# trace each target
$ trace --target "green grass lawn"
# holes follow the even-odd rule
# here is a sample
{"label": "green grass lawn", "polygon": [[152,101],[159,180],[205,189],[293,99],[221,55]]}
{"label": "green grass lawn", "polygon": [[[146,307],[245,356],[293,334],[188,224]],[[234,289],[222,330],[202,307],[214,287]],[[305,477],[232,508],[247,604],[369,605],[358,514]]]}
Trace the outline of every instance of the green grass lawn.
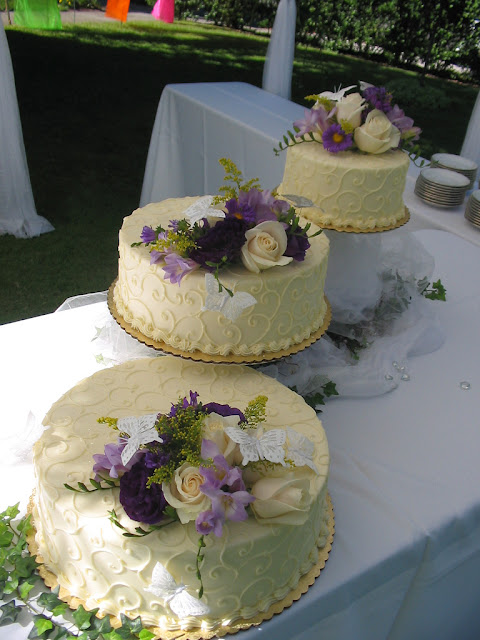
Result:
{"label": "green grass lawn", "polygon": [[[122,219],[138,206],[152,127],[163,86],[172,82],[243,81],[261,86],[264,58],[268,42],[266,37],[230,31],[209,25],[180,22],[173,23],[123,23],[68,26],[58,33],[6,28],[13,64],[27,156],[37,211],[53,224],[55,232],[22,241],[11,236],[0,236],[0,324],[54,311],[68,296],[107,289],[117,273],[117,238]],[[434,151],[459,152],[478,88],[429,77],[422,87],[416,74],[372,62],[297,46],[292,91],[292,100],[303,104],[305,95],[363,80],[396,88],[396,99],[423,129],[422,152],[427,158]]]}

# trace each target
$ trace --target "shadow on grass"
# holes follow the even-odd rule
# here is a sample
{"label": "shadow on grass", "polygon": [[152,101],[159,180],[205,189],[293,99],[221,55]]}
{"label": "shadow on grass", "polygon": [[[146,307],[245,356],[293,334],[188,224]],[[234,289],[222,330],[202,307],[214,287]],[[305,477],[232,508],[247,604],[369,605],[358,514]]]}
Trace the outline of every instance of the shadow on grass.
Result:
{"label": "shadow on grass", "polygon": [[[37,32],[15,28],[6,30],[13,63],[26,150],[37,211],[55,226],[55,232],[28,240],[18,240],[10,236],[0,236],[0,323],[54,311],[68,296],[107,289],[117,273],[117,238],[122,219],[138,206],[151,132],[161,92],[166,84],[183,82],[242,81],[261,86],[264,58],[267,46],[267,38],[193,23],[156,24],[148,23],[128,23],[124,25],[66,26],[61,32]],[[303,96],[336,86],[354,84],[360,79],[379,84],[408,79],[415,98],[418,83],[414,74],[351,57],[333,54],[301,46],[297,47],[293,80],[293,101],[305,104]],[[442,109],[427,99],[407,111],[424,129],[425,150],[458,152],[476,95],[474,88],[431,78],[427,86],[438,87],[447,96]],[[400,94],[397,101],[404,107]]]}

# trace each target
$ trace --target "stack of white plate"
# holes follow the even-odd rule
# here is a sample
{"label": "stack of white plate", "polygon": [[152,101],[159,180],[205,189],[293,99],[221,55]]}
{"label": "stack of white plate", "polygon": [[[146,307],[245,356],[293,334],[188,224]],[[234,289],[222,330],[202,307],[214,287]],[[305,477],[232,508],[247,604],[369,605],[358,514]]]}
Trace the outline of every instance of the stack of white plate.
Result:
{"label": "stack of white plate", "polygon": [[440,168],[427,167],[422,170],[417,179],[414,190],[416,195],[426,202],[435,206],[448,208],[457,206],[462,204],[470,183],[469,179],[465,176],[453,171]]}
{"label": "stack of white plate", "polygon": [[469,189],[473,188],[477,174],[478,164],[467,158],[457,155],[445,153],[437,153],[431,156],[431,166],[442,168],[457,172],[467,177],[470,181]]}
{"label": "stack of white plate", "polygon": [[471,194],[467,202],[465,213],[465,218],[475,226],[480,227],[480,188]]}

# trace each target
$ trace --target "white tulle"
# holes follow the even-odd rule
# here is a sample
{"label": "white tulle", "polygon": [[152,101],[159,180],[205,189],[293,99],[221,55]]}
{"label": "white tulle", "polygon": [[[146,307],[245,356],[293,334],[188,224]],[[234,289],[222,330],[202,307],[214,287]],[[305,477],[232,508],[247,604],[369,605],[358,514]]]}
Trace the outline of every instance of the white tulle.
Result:
{"label": "white tulle", "polygon": [[[340,397],[376,396],[388,392],[397,386],[408,373],[409,358],[431,352],[440,347],[444,339],[437,320],[434,303],[426,298],[418,291],[417,282],[432,275],[435,262],[419,241],[409,233],[396,230],[388,233],[370,234],[355,234],[328,232],[331,250],[325,291],[332,307],[332,320],[328,331],[347,338],[355,338],[369,346],[358,351],[358,360],[354,359],[345,344],[334,342],[328,336],[324,336],[312,346],[289,358],[260,368],[264,372],[305,395],[317,393],[328,380],[334,381]],[[400,309],[396,309],[398,300],[409,301]],[[383,322],[376,318],[381,307]]]}
{"label": "white tulle", "polygon": [[295,0],[280,0],[275,19],[267,51],[263,74],[263,89],[290,100],[295,44],[296,6]]}
{"label": "white tulle", "polygon": [[44,218],[37,214],[30,181],[15,87],[14,77],[10,54],[3,24],[0,19],[0,234],[10,234],[20,238],[26,238],[36,236],[53,230],[53,226]]}
{"label": "white tulle", "polygon": [[461,151],[461,155],[474,161],[480,166],[480,93],[479,91],[470,119]]}

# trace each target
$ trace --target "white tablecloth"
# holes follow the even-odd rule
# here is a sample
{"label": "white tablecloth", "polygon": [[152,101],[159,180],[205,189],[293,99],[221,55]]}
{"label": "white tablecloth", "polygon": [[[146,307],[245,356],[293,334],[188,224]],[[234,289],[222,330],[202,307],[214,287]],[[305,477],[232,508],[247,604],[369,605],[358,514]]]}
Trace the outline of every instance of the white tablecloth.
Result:
{"label": "white tablecloth", "polygon": [[193,195],[216,194],[224,179],[224,171],[218,160],[225,157],[233,160],[246,179],[257,177],[264,189],[277,187],[282,180],[285,159],[284,154],[275,157],[273,150],[287,130],[292,128],[293,121],[303,116],[304,108],[285,99],[249,84],[239,82],[217,83],[173,84],[165,87],[160,100],[152,134],[146,166],[140,206],[167,198]]}
{"label": "white tablecloth", "polygon": [[[200,83],[167,85],[162,93],[151,138],[141,198],[140,206],[167,198],[218,193],[219,186],[223,183],[224,173],[218,161],[223,157],[232,158],[247,179],[258,177],[263,189],[271,189],[279,185],[283,176],[286,151],[275,157],[273,151],[287,130],[292,130],[293,121],[304,117],[304,107],[246,83],[230,82],[226,83]],[[480,230],[464,219],[465,205],[452,209],[443,209],[427,205],[413,193],[415,182],[419,169],[411,162],[404,198],[406,206],[410,209],[411,219],[406,228],[410,231],[426,228],[441,229],[450,231],[480,246]]]}
{"label": "white tablecloth", "polygon": [[[336,530],[333,548],[324,570],[305,596],[279,616],[238,636],[245,639],[286,640],[427,640],[479,639],[480,635],[480,364],[480,334],[477,327],[480,315],[480,249],[453,234],[428,229],[415,234],[436,258],[436,274],[447,288],[447,302],[433,301],[447,340],[436,352],[410,360],[409,379],[392,392],[376,398],[329,399],[321,416],[328,437],[331,454],[330,490],[335,512]],[[95,358],[99,348],[91,340],[108,315],[104,302],[0,327],[3,378],[0,438],[4,460],[0,470],[0,508],[19,500],[25,505],[33,483],[30,462],[17,463],[9,451],[21,443],[26,417],[30,409],[40,417],[63,391],[102,366]],[[18,626],[0,628],[0,640],[25,640],[28,630]],[[460,388],[461,381],[471,382],[470,391]]]}

